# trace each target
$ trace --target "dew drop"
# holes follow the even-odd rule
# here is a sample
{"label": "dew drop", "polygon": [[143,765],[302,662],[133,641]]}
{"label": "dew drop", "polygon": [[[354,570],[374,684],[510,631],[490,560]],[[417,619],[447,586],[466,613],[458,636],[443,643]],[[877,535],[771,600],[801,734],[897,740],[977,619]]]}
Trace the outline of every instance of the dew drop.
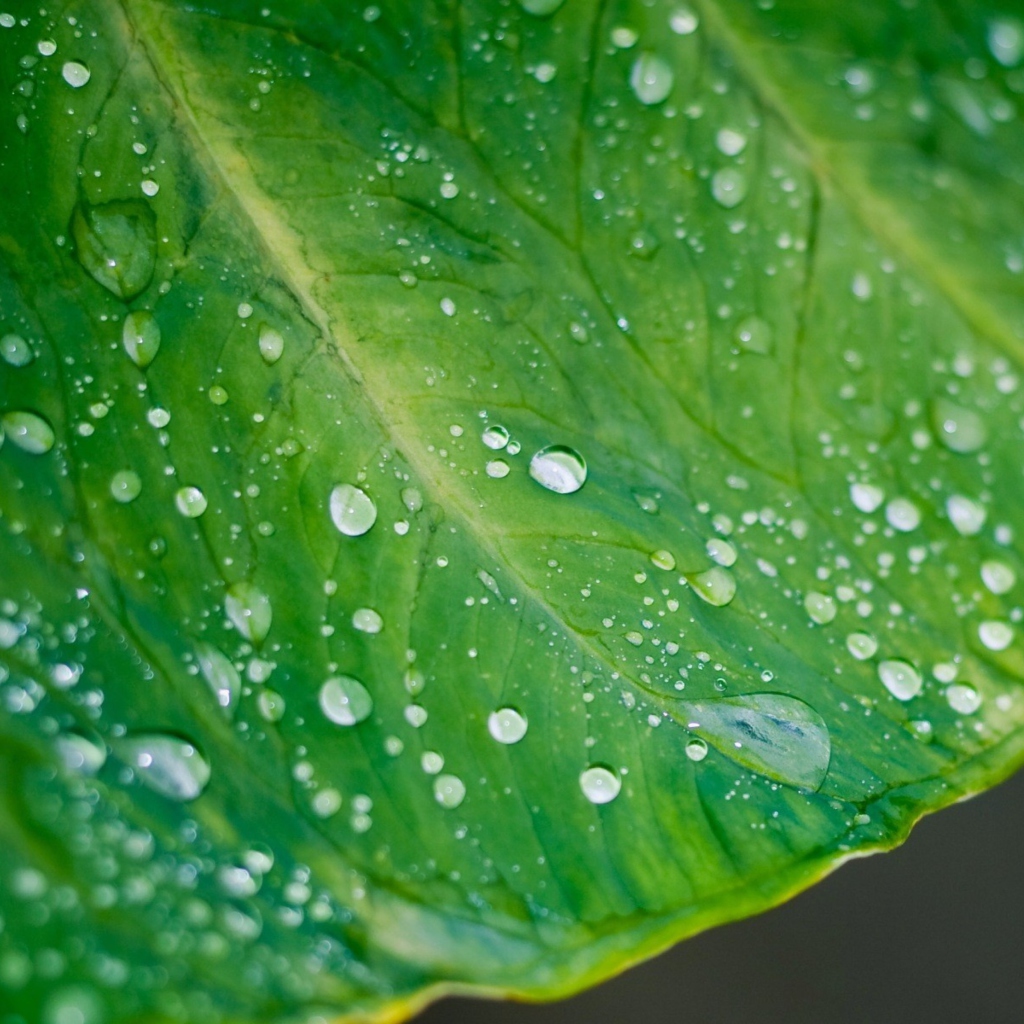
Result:
{"label": "dew drop", "polygon": [[687,7],[679,7],[670,16],[669,23],[671,30],[678,35],[689,35],[696,31],[699,25],[699,19],[697,14],[691,9]]}
{"label": "dew drop", "polygon": [[269,366],[275,363],[282,357],[284,346],[284,339],[280,332],[266,324],[261,324],[258,343],[261,357]]}
{"label": "dew drop", "polygon": [[964,537],[975,536],[983,529],[987,516],[987,511],[983,505],[963,495],[952,495],[947,499],[946,506],[947,513],[952,524],[957,532]]}
{"label": "dew drop", "polygon": [[49,422],[37,414],[26,410],[15,410],[5,413],[0,420],[4,434],[14,445],[27,453],[35,455],[47,454],[53,447],[55,442],[55,434]]}
{"label": "dew drop", "polygon": [[207,500],[200,488],[193,486],[186,486],[179,489],[175,495],[175,504],[180,514],[188,518],[197,518],[203,515],[208,506]]}
{"label": "dew drop", "polygon": [[444,809],[454,809],[461,805],[466,795],[466,788],[461,779],[454,775],[444,774],[436,777],[433,783],[433,790],[435,799]]}
{"label": "dew drop", "polygon": [[130,469],[114,473],[110,483],[110,492],[115,501],[122,504],[126,504],[135,500],[141,492],[141,480],[138,474]]}
{"label": "dew drop", "polygon": [[1006,593],[1015,585],[1016,579],[1015,571],[1009,566],[1002,562],[995,560],[988,560],[983,563],[980,570],[982,581],[991,593],[998,595]]}
{"label": "dew drop", "polygon": [[687,742],[684,749],[687,757],[694,762],[700,762],[706,758],[708,751],[708,745],[703,739],[697,738],[693,738]]}
{"label": "dew drop", "polygon": [[372,499],[362,489],[350,484],[341,484],[334,487],[330,495],[330,514],[336,528],[344,535],[353,537],[363,535],[375,524],[378,509]]}
{"label": "dew drop", "polygon": [[987,620],[980,623],[978,630],[979,639],[986,648],[993,651],[1001,651],[1006,649],[1013,640],[1013,627],[1008,623],[997,620]]}
{"label": "dew drop", "polygon": [[211,778],[210,765],[195,746],[187,740],[169,734],[149,733],[116,740],[113,746],[118,757],[133,768],[141,781],[154,791],[170,799],[181,802],[194,800],[202,793]]}
{"label": "dew drop", "polygon": [[488,718],[487,726],[491,737],[500,743],[508,745],[518,743],[526,734],[528,727],[527,720],[519,711],[511,707],[503,707],[491,713]]}
{"label": "dew drop", "polygon": [[710,558],[720,566],[727,567],[734,565],[737,559],[737,553],[735,547],[728,541],[722,538],[712,537],[705,543],[706,551]]}
{"label": "dew drop", "polygon": [[804,597],[804,607],[811,620],[820,625],[827,625],[835,619],[837,613],[837,609],[834,599],[830,596],[812,590]]}
{"label": "dew drop", "polygon": [[68,771],[89,775],[94,775],[102,768],[107,758],[107,752],[105,746],[77,733],[59,734],[54,741],[56,753],[64,768]]}
{"label": "dew drop", "polygon": [[241,635],[247,640],[256,645],[262,644],[270,629],[273,615],[269,596],[249,581],[242,581],[232,585],[228,590],[225,599],[225,611],[229,619]]}
{"label": "dew drop", "polygon": [[268,722],[275,723],[282,719],[286,709],[286,703],[283,697],[275,691],[267,689],[260,692],[257,698],[257,705],[260,715]]}
{"label": "dew drop", "polygon": [[529,470],[530,476],[537,482],[550,491],[560,494],[569,494],[578,491],[584,484],[587,478],[587,466],[582,456],[572,448],[560,445],[552,445],[538,451],[531,459]]}
{"label": "dew drop", "polygon": [[241,690],[241,681],[238,671],[228,658],[220,651],[208,644],[203,644],[197,648],[197,658],[201,674],[212,692],[219,706],[229,710],[236,703]]}
{"label": "dew drop", "polygon": [[756,316],[750,316],[743,319],[736,328],[735,337],[740,348],[747,352],[764,355],[770,354],[773,348],[773,329],[766,321]]}
{"label": "dew drop", "polygon": [[734,598],[736,591],[736,580],[724,567],[716,566],[696,574],[687,575],[686,579],[695,593],[703,600],[709,604],[718,607],[728,605]]}
{"label": "dew drop", "polygon": [[77,89],[86,85],[89,81],[91,77],[91,73],[87,66],[77,61],[69,61],[64,63],[61,74],[64,80],[71,87]]}
{"label": "dew drop", "polygon": [[716,146],[723,155],[730,156],[740,155],[747,145],[747,135],[733,129],[723,128],[716,133]]}
{"label": "dew drop", "polygon": [[878,643],[874,637],[862,632],[855,632],[848,635],[846,639],[846,645],[850,654],[857,660],[866,660],[874,656],[878,649]]}
{"label": "dew drop", "polygon": [[584,795],[592,804],[599,805],[610,803],[619,795],[621,788],[621,780],[618,774],[606,766],[600,765],[593,765],[584,770],[579,777],[579,785]]}
{"label": "dew drop", "polygon": [[504,427],[500,425],[492,425],[483,431],[481,438],[484,445],[488,448],[495,451],[504,449],[508,444],[510,437],[509,431]]}
{"label": "dew drop", "polygon": [[884,491],[879,487],[870,483],[854,482],[850,488],[851,501],[858,510],[866,514],[870,514],[876,511],[883,503],[885,496]]}
{"label": "dew drop", "polygon": [[650,561],[656,567],[666,571],[671,571],[675,569],[676,565],[676,561],[674,556],[669,550],[661,549],[654,552],[650,555]]}
{"label": "dew drop", "polygon": [[421,768],[426,774],[433,775],[438,775],[443,769],[445,761],[443,755],[435,751],[428,750],[423,752],[420,759]]}
{"label": "dew drop", "polygon": [[715,201],[724,208],[731,209],[742,203],[747,194],[748,184],[745,174],[732,166],[718,170],[711,178],[711,194]]}
{"label": "dew drop", "polygon": [[921,521],[921,514],[918,508],[908,499],[900,497],[892,500],[886,505],[885,512],[886,520],[892,528],[900,532],[911,532],[919,526]]}
{"label": "dew drop", "polygon": [[31,345],[19,335],[11,333],[0,338],[0,356],[10,365],[14,367],[24,367],[34,360],[34,352]]}
{"label": "dew drop", "polygon": [[490,478],[495,479],[502,479],[508,476],[510,468],[507,462],[503,459],[494,459],[487,462],[485,466],[486,475]]}
{"label": "dew drop", "polygon": [[975,411],[960,406],[946,399],[938,399],[931,405],[932,426],[938,440],[948,449],[954,452],[964,454],[975,452],[983,446],[988,436],[987,428],[980,414]]}
{"label": "dew drop", "polygon": [[75,243],[75,256],[86,271],[100,284],[118,298],[128,302],[148,286],[154,273],[156,258],[156,221],[151,205],[143,200],[117,200],[96,206],[81,203],[76,207],[72,222],[72,232]]}
{"label": "dew drop", "polygon": [[342,797],[338,790],[331,788],[326,788],[316,792],[311,800],[311,809],[318,818],[325,819],[329,818],[336,814],[342,805]]}
{"label": "dew drop", "polygon": [[650,106],[663,102],[671,92],[674,81],[674,74],[669,64],[655,54],[647,52],[640,55],[633,64],[630,77],[630,84],[635,95],[642,104]]}
{"label": "dew drop", "polygon": [[384,623],[382,616],[375,610],[370,608],[359,608],[354,613],[352,617],[352,625],[358,631],[369,634],[376,634],[380,633],[383,627]]}
{"label": "dew drop", "polygon": [[976,688],[968,684],[953,684],[946,688],[946,698],[949,705],[955,712],[964,715],[974,714],[981,707],[982,699]]}
{"label": "dew drop", "polygon": [[561,7],[565,0],[519,0],[520,5],[524,11],[537,17],[547,17],[551,15]]}
{"label": "dew drop", "polygon": [[994,18],[989,22],[987,36],[989,50],[998,63],[1007,68],[1015,67],[1024,56],[1024,25],[1015,19],[1007,18]]}
{"label": "dew drop", "polygon": [[917,695],[921,690],[923,683],[922,677],[915,667],[905,661],[898,659],[880,661],[877,669],[880,680],[893,697],[901,701],[908,701]]}
{"label": "dew drop", "polygon": [[320,707],[326,717],[337,725],[352,726],[367,719],[373,710],[373,699],[361,682],[349,676],[338,676],[328,679],[322,686],[319,693]]}

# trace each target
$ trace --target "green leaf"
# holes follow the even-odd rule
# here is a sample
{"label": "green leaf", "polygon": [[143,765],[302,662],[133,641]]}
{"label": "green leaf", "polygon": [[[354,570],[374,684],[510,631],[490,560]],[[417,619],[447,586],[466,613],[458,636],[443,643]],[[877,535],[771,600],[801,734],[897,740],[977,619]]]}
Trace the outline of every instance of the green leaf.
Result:
{"label": "green leaf", "polygon": [[694,932],[777,904],[852,857],[898,845],[919,816],[999,781],[1024,757],[1024,653],[1019,642],[1024,186],[1024,24],[1013,5],[832,3],[423,0],[359,4],[83,0],[47,10],[16,0],[0,16],[0,714],[0,1002],[9,1021],[98,1024],[396,1019],[446,990],[554,997],[594,982]]}

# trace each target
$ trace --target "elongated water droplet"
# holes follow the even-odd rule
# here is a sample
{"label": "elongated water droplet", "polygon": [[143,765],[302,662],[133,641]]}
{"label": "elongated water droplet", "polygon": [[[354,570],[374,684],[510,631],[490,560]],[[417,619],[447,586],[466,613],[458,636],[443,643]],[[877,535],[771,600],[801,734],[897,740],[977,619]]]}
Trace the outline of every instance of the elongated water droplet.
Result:
{"label": "elongated water droplet", "polygon": [[582,456],[572,448],[560,445],[552,445],[538,451],[531,459],[529,470],[530,476],[537,482],[550,491],[560,494],[569,494],[578,491],[585,483],[587,476],[587,466]]}
{"label": "elongated water droplet", "polygon": [[34,360],[34,351],[29,343],[23,338],[16,334],[8,334],[0,338],[0,356],[10,365],[14,367],[24,367]]}
{"label": "elongated water droplet", "polygon": [[269,596],[249,581],[243,581],[234,584],[229,588],[225,598],[225,610],[228,617],[242,636],[254,644],[261,644],[269,632],[272,621],[272,608]]}
{"label": "elongated water droplet", "polygon": [[685,577],[693,590],[700,598],[709,604],[718,607],[728,605],[734,598],[736,591],[736,581],[732,574],[726,569],[720,566],[716,566],[696,574],[690,574]]}
{"label": "elongated water droplet", "polygon": [[194,486],[187,486],[179,489],[175,495],[175,504],[180,514],[188,518],[197,518],[203,515],[207,508],[207,499],[201,490]]}
{"label": "elongated water droplet", "polygon": [[519,711],[511,707],[503,707],[491,713],[488,718],[488,730],[493,739],[500,743],[508,745],[518,743],[526,734],[528,727],[527,720]]}
{"label": "elongated water droplet", "polygon": [[319,693],[320,707],[326,717],[336,724],[344,726],[353,726],[369,717],[373,708],[373,699],[363,684],[348,675],[329,678],[322,686]]}
{"label": "elongated water droplet", "polygon": [[946,508],[950,521],[959,534],[966,537],[976,535],[982,530],[988,513],[983,505],[963,495],[952,495],[947,499]]}
{"label": "elongated water droplet", "polygon": [[689,35],[696,31],[699,25],[699,17],[690,7],[679,7],[670,16],[669,23],[671,30],[678,35]]}
{"label": "elongated water droplet", "polygon": [[375,524],[378,509],[372,499],[362,489],[350,484],[339,484],[332,490],[329,503],[331,517],[337,529],[344,535],[353,537],[363,535]]}
{"label": "elongated water droplet", "polygon": [[55,434],[49,422],[36,413],[25,410],[14,410],[3,414],[0,420],[5,435],[15,446],[30,454],[39,455],[46,454],[52,449],[55,442]]}
{"label": "elongated water droplet", "polygon": [[151,733],[132,736],[114,741],[114,749],[118,757],[134,769],[138,778],[149,788],[170,799],[182,802],[194,800],[203,792],[211,777],[210,766],[194,744],[177,736],[160,733]]}
{"label": "elongated water droplet", "polygon": [[100,284],[120,299],[129,301],[145,289],[151,281],[155,267],[156,245],[155,216],[150,205],[142,200],[114,201],[97,206],[81,203],[76,208],[72,223],[72,233],[76,246],[75,253],[83,268]]}
{"label": "elongated water droplet", "polygon": [[140,368],[144,368],[151,364],[159,351],[161,340],[161,330],[153,314],[146,310],[139,310],[128,314],[125,318],[122,335],[123,345],[130,359]]}
{"label": "elongated water droplet", "polygon": [[987,439],[988,430],[980,414],[973,410],[962,407],[942,397],[933,402],[931,410],[933,429],[938,440],[948,449],[954,452],[963,454],[975,452],[982,447]]}
{"label": "elongated water droplet", "polygon": [[278,331],[266,324],[261,324],[259,334],[259,351],[264,361],[269,365],[276,363],[283,355],[284,341],[283,337]]}
{"label": "elongated water droplet", "polygon": [[923,683],[921,675],[913,665],[901,659],[882,660],[878,665],[878,675],[886,689],[897,699],[901,701],[907,701],[916,696],[921,690]]}
{"label": "elongated water droplet", "polygon": [[748,187],[746,175],[738,169],[733,167],[729,167],[718,170],[712,177],[710,187],[712,196],[718,204],[728,209],[736,207],[746,198]]}
{"label": "elongated water droplet", "polygon": [[142,484],[139,475],[131,470],[123,470],[114,474],[110,483],[110,491],[114,500],[122,504],[126,504],[135,500],[141,492]]}
{"label": "elongated water droplet", "polygon": [[277,722],[282,719],[286,709],[286,703],[283,697],[275,691],[267,689],[261,691],[257,699],[257,706],[261,716],[268,722]]}
{"label": "elongated water droplet", "polygon": [[214,695],[219,706],[225,709],[230,709],[235,705],[241,690],[241,681],[238,671],[229,659],[220,651],[208,644],[202,644],[197,650],[197,657],[201,673]]}
{"label": "elongated water droplet", "polygon": [[635,95],[642,104],[650,106],[663,102],[671,92],[674,82],[674,74],[670,65],[657,55],[648,52],[640,54],[633,64],[630,77],[630,84]]}
{"label": "elongated water droplet", "polygon": [[769,778],[788,785],[815,790],[820,787],[827,773],[831,756],[831,742],[828,728],[819,714],[803,701],[785,695],[772,693],[755,693],[732,698],[695,702],[680,702],[678,710],[672,709],[675,718],[732,760]]}
{"label": "elongated water droplet", "polygon": [[665,549],[660,549],[650,554],[650,561],[656,567],[666,571],[671,571],[675,569],[676,565],[676,561],[674,555],[669,551]]}
{"label": "elongated water droplet", "polygon": [[601,805],[609,803],[617,797],[621,790],[621,780],[618,774],[608,767],[601,765],[593,765],[584,770],[579,777],[579,784],[584,796],[592,803],[596,805]]}
{"label": "elongated water droplet", "polygon": [[871,635],[861,632],[855,632],[848,635],[846,639],[847,648],[851,655],[858,660],[865,660],[874,656],[878,649],[878,643]]}

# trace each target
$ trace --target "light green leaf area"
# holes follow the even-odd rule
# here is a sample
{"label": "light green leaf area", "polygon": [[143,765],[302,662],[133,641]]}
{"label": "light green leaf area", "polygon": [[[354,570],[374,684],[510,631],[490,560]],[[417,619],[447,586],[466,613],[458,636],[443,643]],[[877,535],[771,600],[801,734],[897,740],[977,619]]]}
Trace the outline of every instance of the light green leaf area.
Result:
{"label": "light green leaf area", "polygon": [[997,782],[1024,757],[1020,608],[1024,319],[1024,27],[1017,4],[768,1],[383,0],[377,5],[269,0],[97,0],[51,5],[5,0],[0,22],[0,999],[4,1024],[228,1024],[398,1018],[445,990],[553,997],[597,981],[689,934],[773,906],[853,856],[897,845],[920,815]]}

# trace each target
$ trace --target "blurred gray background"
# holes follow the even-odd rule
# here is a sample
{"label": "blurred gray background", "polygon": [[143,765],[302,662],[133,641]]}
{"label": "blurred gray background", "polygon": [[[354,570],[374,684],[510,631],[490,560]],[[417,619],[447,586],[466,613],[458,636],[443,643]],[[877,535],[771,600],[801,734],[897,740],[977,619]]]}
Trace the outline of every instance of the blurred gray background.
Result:
{"label": "blurred gray background", "polygon": [[1013,1024],[1024,1021],[1024,776],[1022,772],[993,791],[921,821],[904,846],[892,853],[853,862],[786,905],[755,918],[707,932],[596,989],[561,1003],[537,1006],[452,999],[438,1003],[417,1019],[417,1024],[809,1024]]}

